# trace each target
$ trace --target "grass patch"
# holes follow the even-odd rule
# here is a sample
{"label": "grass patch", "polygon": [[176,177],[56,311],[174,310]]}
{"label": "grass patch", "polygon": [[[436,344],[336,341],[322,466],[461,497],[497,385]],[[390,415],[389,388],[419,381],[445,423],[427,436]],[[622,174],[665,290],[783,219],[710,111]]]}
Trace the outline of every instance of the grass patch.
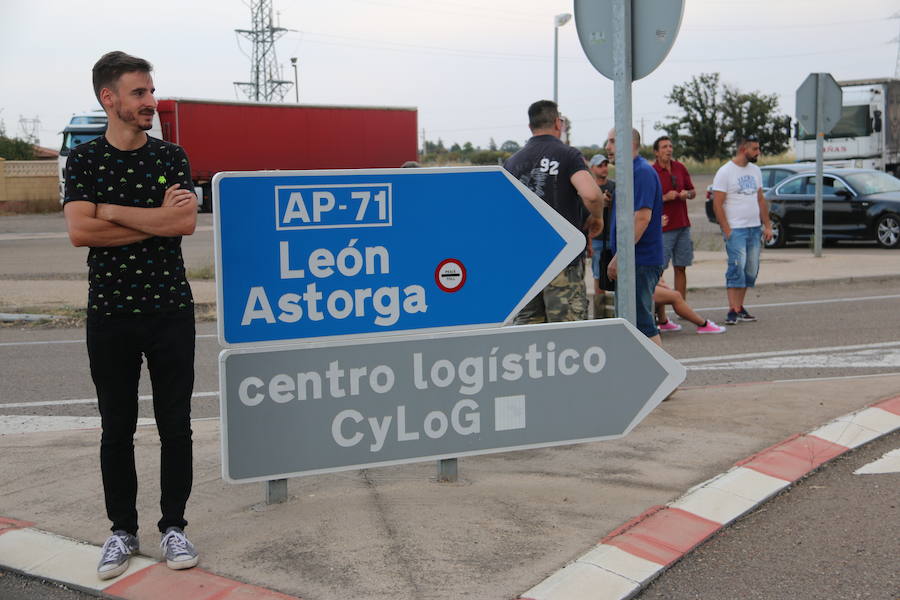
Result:
{"label": "grass patch", "polygon": [[[52,329],[68,329],[84,327],[86,319],[86,309],[71,307],[44,308],[32,307],[23,307],[13,311],[4,311],[16,314],[42,314],[51,315],[58,318],[35,321],[0,321],[0,329],[25,329],[29,330]],[[195,322],[214,322],[217,318],[216,303],[197,303],[195,307]]]}
{"label": "grass patch", "polygon": [[187,278],[190,280],[211,280],[215,278],[215,270],[213,265],[206,265],[199,267],[192,267],[187,270]]}
{"label": "grass patch", "polygon": [[54,198],[38,200],[9,200],[0,202],[0,216],[5,216],[27,214],[42,214],[57,213],[62,211],[62,206],[59,201],[58,197]]}
{"label": "grass patch", "polygon": [[[708,175],[715,174],[718,169],[729,159],[723,159],[713,158],[702,161],[698,161],[694,159],[685,159],[681,160],[691,174],[704,174]],[[767,156],[762,154],[756,164],[760,166],[775,164],[791,163],[795,162],[795,157],[794,153],[789,151],[778,155]]]}
{"label": "grass patch", "polygon": [[5,311],[15,314],[42,314],[51,315],[58,318],[35,321],[0,321],[0,328],[43,329],[72,328],[82,326],[86,318],[86,308],[66,307],[53,308],[21,307],[14,311]]}

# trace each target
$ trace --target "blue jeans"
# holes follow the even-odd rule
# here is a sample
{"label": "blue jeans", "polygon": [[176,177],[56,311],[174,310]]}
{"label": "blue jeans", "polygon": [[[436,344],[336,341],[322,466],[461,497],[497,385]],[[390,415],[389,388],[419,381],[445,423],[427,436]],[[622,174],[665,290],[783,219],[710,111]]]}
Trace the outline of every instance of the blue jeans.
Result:
{"label": "blue jeans", "polygon": [[655,318],[653,296],[654,291],[663,271],[662,265],[635,265],[636,324],[638,330],[648,337],[653,337],[659,334]]}
{"label": "blue jeans", "polygon": [[728,263],[726,274],[726,288],[754,288],[759,269],[761,245],[761,226],[737,228],[731,230],[731,235],[725,241]]}
{"label": "blue jeans", "polygon": [[592,258],[592,269],[593,277],[596,281],[600,279],[600,258],[602,252],[607,245],[607,242],[602,239],[591,239],[593,253]]}

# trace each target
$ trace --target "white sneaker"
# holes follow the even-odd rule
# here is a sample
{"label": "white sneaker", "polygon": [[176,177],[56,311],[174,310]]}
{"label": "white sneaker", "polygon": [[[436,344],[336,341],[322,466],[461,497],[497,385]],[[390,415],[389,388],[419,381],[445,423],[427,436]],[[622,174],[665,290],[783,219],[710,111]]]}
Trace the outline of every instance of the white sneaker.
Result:
{"label": "white sneaker", "polygon": [[101,557],[97,569],[97,575],[102,580],[111,579],[123,573],[127,570],[130,557],[139,551],[139,543],[136,537],[122,530],[116,530],[105,542],[101,550]]}
{"label": "white sneaker", "polygon": [[181,529],[177,527],[169,527],[166,532],[162,537],[160,546],[166,560],[166,563],[169,568],[177,570],[186,569],[196,566],[199,561],[199,555],[191,543],[186,537]]}

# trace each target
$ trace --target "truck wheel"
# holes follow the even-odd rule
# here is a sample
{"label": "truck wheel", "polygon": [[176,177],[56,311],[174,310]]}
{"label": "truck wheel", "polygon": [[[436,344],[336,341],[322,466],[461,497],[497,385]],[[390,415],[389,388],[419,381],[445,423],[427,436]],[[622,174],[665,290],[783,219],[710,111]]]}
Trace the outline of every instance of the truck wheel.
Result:
{"label": "truck wheel", "polygon": [[782,224],[779,218],[774,216],[770,216],[770,220],[772,231],[772,238],[768,241],[764,241],[765,248],[780,248],[784,247],[786,242],[784,229],[783,229]]}
{"label": "truck wheel", "polygon": [[213,208],[211,184],[205,184],[201,186],[203,191],[203,200],[200,212],[207,213],[211,213]]}
{"label": "truck wheel", "polygon": [[878,244],[885,248],[897,248],[900,244],[900,216],[890,213],[882,215],[876,222],[875,229],[875,237]]}

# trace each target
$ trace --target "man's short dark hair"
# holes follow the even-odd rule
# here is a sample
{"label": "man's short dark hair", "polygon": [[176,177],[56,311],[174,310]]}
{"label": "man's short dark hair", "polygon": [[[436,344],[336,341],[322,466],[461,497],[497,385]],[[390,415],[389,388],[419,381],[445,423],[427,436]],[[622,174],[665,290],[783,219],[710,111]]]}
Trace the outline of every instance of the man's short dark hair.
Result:
{"label": "man's short dark hair", "polygon": [[664,135],[656,139],[653,144],[653,148],[654,152],[659,150],[659,146],[662,141],[667,141],[665,140],[671,141],[671,140],[670,136]]}
{"label": "man's short dark hair", "polygon": [[152,71],[152,66],[147,60],[129,55],[120,51],[113,51],[104,55],[95,63],[92,72],[95,95],[100,103],[100,91],[104,88],[113,89],[118,80],[123,74],[133,72],[141,72],[148,73]]}
{"label": "man's short dark hair", "polygon": [[549,100],[542,100],[533,103],[528,109],[529,127],[532,131],[551,128],[560,116],[557,104]]}
{"label": "man's short dark hair", "polygon": [[749,143],[759,143],[759,139],[757,135],[753,134],[748,134],[742,136],[738,138],[736,147],[739,151],[743,147]]}

